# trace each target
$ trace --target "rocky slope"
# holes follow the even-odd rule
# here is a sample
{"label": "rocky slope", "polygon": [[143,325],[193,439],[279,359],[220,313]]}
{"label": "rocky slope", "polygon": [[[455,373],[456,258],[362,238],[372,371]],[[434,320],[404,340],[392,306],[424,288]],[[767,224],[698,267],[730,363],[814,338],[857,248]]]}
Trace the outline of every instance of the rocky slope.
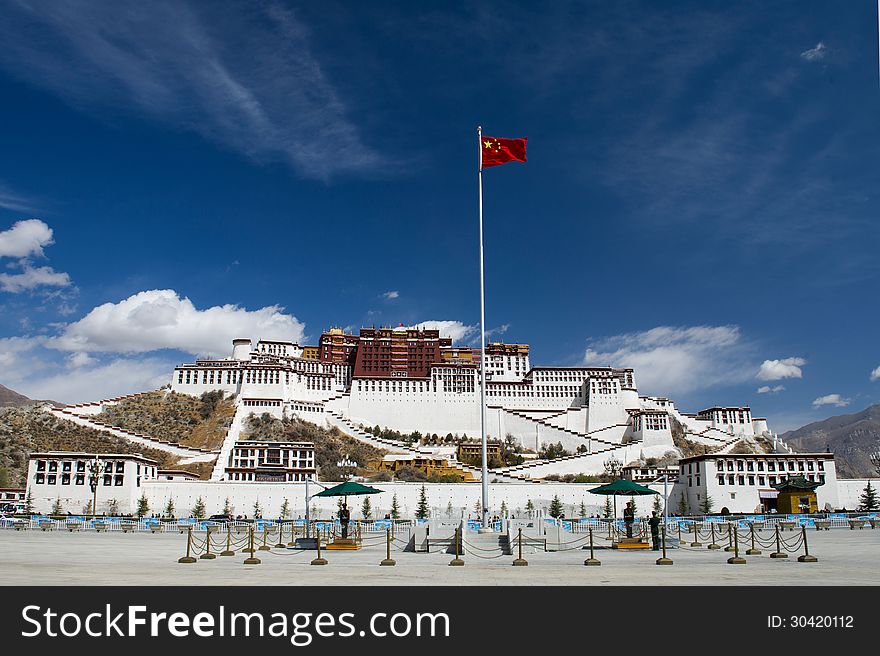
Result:
{"label": "rocky slope", "polygon": [[224,398],[222,392],[208,392],[198,397],[159,390],[127,398],[107,408],[95,418],[110,425],[188,446],[209,449],[218,449],[222,444],[234,414],[234,400]]}
{"label": "rocky slope", "polygon": [[786,433],[780,436],[797,451],[808,452],[824,452],[827,448],[834,453],[838,476],[842,478],[865,478],[879,475],[870,460],[870,454],[880,451],[880,403],[857,413],[835,416]]}
{"label": "rocky slope", "polygon": [[15,487],[24,486],[30,452],[59,450],[95,453],[139,453],[158,462],[160,468],[173,468],[186,469],[201,474],[199,468],[190,465],[176,466],[177,459],[164,452],[150,449],[117,437],[61,420],[35,407],[0,408],[0,487]]}

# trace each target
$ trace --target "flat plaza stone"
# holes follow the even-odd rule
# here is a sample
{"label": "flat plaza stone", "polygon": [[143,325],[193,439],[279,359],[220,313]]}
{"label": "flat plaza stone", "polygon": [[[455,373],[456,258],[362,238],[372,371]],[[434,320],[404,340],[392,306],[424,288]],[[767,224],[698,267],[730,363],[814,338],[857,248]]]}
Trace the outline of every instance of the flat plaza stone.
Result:
{"label": "flat plaza stone", "polygon": [[379,566],[386,553],[382,542],[358,551],[321,551],[329,564],[322,567],[309,566],[316,552],[279,549],[257,552],[262,564],[243,566],[244,553],[182,565],[176,561],[185,554],[186,537],[175,533],[98,533],[90,532],[0,530],[0,583],[10,585],[442,585],[879,585],[880,573],[876,558],[880,555],[880,531],[835,530],[808,533],[810,553],[818,557],[817,563],[798,563],[802,549],[785,559],[770,559],[768,550],[758,557],[739,554],[747,560],[745,565],[728,565],[728,553],[700,548],[671,549],[667,554],[674,562],[673,566],[657,567],[658,551],[627,552],[607,549],[597,553],[602,566],[584,567],[589,552],[581,549],[547,553],[524,553],[528,566],[512,567],[515,555],[487,559],[465,552],[463,567],[448,567],[453,555],[442,553],[411,553],[392,548],[395,567]]}

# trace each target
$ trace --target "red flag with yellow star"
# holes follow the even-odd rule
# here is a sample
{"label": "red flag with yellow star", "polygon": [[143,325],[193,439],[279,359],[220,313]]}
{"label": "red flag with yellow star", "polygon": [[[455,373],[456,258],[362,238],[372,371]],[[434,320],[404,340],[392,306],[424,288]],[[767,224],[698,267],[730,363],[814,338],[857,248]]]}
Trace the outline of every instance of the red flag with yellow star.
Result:
{"label": "red flag with yellow star", "polygon": [[483,136],[481,137],[482,149],[482,168],[500,165],[513,161],[526,162],[526,146],[527,138],[508,139]]}

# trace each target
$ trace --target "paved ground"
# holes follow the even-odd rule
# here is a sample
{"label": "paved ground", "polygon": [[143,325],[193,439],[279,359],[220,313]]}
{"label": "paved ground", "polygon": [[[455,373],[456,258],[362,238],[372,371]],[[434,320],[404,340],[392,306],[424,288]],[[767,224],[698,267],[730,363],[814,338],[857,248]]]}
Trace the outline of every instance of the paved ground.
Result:
{"label": "paved ground", "polygon": [[185,550],[185,536],[177,534],[80,533],[0,530],[0,584],[9,585],[237,585],[619,585],[691,585],[695,584],[762,585],[880,585],[880,530],[840,530],[807,533],[811,550],[820,560],[816,563],[798,563],[794,553],[785,560],[771,560],[766,549],[761,556],[747,556],[747,565],[730,565],[725,561],[733,554],[703,549],[670,550],[673,566],[655,566],[656,552],[596,551],[601,567],[583,567],[587,552],[579,549],[565,552],[525,554],[529,567],[512,567],[510,555],[487,561],[467,554],[465,567],[448,567],[451,555],[392,552],[396,567],[378,567],[386,549],[378,545],[355,552],[324,551],[328,566],[309,566],[314,553],[277,549],[257,553],[263,564],[243,566],[244,554],[187,564],[176,563]]}

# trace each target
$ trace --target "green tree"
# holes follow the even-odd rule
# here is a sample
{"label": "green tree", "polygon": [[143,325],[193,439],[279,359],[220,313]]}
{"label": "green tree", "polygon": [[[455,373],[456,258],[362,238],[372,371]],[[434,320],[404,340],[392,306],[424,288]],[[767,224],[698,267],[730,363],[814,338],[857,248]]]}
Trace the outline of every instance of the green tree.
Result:
{"label": "green tree", "polygon": [[481,516],[482,514],[482,507],[481,500],[479,499],[478,498],[474,506],[474,511],[476,515]]}
{"label": "green tree", "polygon": [[201,519],[205,517],[205,512],[206,510],[204,500],[200,495],[197,500],[194,506],[191,511],[191,516],[197,519]]}
{"label": "green tree", "polygon": [[118,502],[115,498],[107,499],[106,505],[108,514],[111,516],[115,516],[119,514],[119,506]]}
{"label": "green tree", "polygon": [[290,510],[288,498],[284,497],[282,505],[280,509],[280,519],[288,519],[290,516]]}
{"label": "green tree", "polygon": [[92,500],[90,500],[83,506],[82,510],[82,514],[84,515],[89,516],[93,514],[92,509]]}
{"label": "green tree", "polygon": [[500,511],[501,517],[507,517],[508,515],[508,508],[505,501],[502,501],[501,508],[500,506]]}
{"label": "green tree", "polygon": [[677,511],[680,516],[684,516],[688,515],[689,511],[689,505],[686,493],[682,492],[679,499],[677,507]]}
{"label": "green tree", "polygon": [[33,499],[31,491],[29,487],[25,499],[25,506],[24,510],[26,514],[32,514],[34,510],[33,505]]}
{"label": "green tree", "polygon": [[51,515],[55,516],[62,515],[64,512],[62,504],[59,496],[54,503],[51,511]]}
{"label": "green tree", "polygon": [[604,518],[609,519],[611,518],[614,511],[613,505],[610,496],[606,496],[605,505],[604,503],[603,512]]}
{"label": "green tree", "polygon": [[586,506],[584,501],[583,499],[580,503],[579,507],[578,516],[581,518],[586,518],[587,516],[587,511]]}
{"label": "green tree", "polygon": [[707,495],[701,500],[699,506],[699,510],[703,515],[707,515],[711,514],[714,508],[714,501],[711,496]]}
{"label": "green tree", "polygon": [[426,486],[422,485],[420,491],[418,502],[415,515],[417,519],[427,519],[430,511],[427,498]]}
{"label": "green tree", "polygon": [[875,511],[880,510],[880,500],[878,500],[878,495],[876,490],[872,486],[870,480],[864,489],[862,494],[859,499],[860,504],[859,509],[861,511]]}
{"label": "green tree", "polygon": [[361,510],[362,516],[364,520],[370,520],[373,518],[372,507],[369,496],[365,496],[362,505]]}
{"label": "green tree", "polygon": [[660,495],[655,495],[652,508],[653,511],[657,512],[658,515],[662,514],[663,507]]}
{"label": "green tree", "polygon": [[165,508],[164,513],[168,518],[174,518],[175,508],[173,501],[169,496],[169,498]]}
{"label": "green tree", "polygon": [[390,514],[392,520],[400,520],[400,510],[398,501],[396,493],[394,493],[392,498],[392,502]]}
{"label": "green tree", "polygon": [[137,512],[137,517],[140,518],[144,517],[149,511],[149,507],[148,500],[143,492],[138,501]]}
{"label": "green tree", "polygon": [[563,516],[564,512],[563,504],[559,498],[558,495],[554,495],[549,507],[548,513],[551,517],[556,518]]}
{"label": "green tree", "polygon": [[533,517],[535,511],[535,507],[533,501],[529,498],[526,505],[526,511],[529,517]]}
{"label": "green tree", "polygon": [[260,504],[258,499],[254,502],[253,510],[254,518],[257,519],[262,518],[262,508]]}
{"label": "green tree", "polygon": [[222,508],[222,513],[226,515],[231,515],[232,513],[232,508],[229,497],[226,497],[224,503],[223,510]]}

